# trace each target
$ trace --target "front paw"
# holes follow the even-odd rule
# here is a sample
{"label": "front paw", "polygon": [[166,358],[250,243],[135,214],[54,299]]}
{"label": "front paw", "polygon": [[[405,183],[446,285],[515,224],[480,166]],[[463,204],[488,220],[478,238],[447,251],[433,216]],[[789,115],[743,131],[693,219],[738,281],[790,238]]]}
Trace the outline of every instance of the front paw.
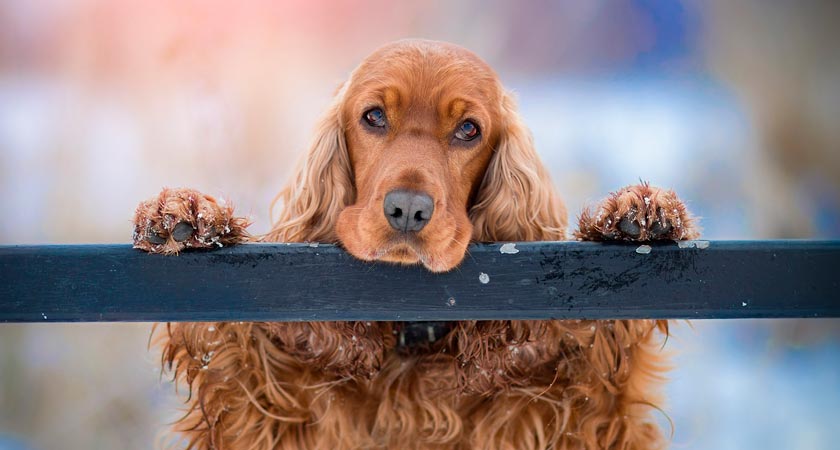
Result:
{"label": "front paw", "polygon": [[233,206],[219,204],[215,198],[191,189],[163,189],[160,194],[139,204],[135,212],[133,241],[136,248],[153,253],[175,254],[187,248],[210,248],[236,244],[245,241],[248,236],[246,229],[250,223],[247,218],[233,217]]}
{"label": "front paw", "polygon": [[665,190],[644,183],[636,185],[631,185],[611,194],[596,210],[594,214],[587,208],[580,215],[579,228],[575,235],[577,239],[595,241],[617,240],[630,241],[677,240],[694,239],[699,237],[699,231],[686,207],[673,191]]}

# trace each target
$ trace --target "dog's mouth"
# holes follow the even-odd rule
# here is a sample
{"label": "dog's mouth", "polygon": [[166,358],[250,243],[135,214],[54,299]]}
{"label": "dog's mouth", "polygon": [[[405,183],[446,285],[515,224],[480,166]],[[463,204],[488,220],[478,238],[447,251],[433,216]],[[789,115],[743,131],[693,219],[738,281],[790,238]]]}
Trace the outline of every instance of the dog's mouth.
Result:
{"label": "dog's mouth", "polygon": [[427,352],[433,350],[436,344],[443,340],[455,327],[455,322],[447,321],[418,321],[416,322],[396,322],[394,329],[397,339],[397,344],[396,348],[398,352],[406,354]]}
{"label": "dog's mouth", "polygon": [[413,264],[420,260],[420,253],[418,250],[419,245],[412,242],[398,242],[393,244],[386,250],[379,255],[377,259],[384,261]]}
{"label": "dog's mouth", "polygon": [[395,263],[407,265],[411,265],[419,263],[427,266],[426,245],[422,240],[415,236],[407,235],[395,235],[384,244],[379,246],[378,250],[374,251],[371,259],[375,260]]}

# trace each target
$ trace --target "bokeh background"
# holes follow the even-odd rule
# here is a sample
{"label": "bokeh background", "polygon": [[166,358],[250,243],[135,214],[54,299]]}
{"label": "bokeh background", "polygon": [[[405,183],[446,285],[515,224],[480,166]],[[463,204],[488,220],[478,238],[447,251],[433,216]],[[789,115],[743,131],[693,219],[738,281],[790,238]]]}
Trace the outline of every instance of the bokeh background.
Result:
{"label": "bokeh background", "polygon": [[[229,198],[255,219],[254,232],[269,230],[268,206],[306,145],[318,115],[345,76],[368,52],[396,38],[419,37],[450,41],[468,47],[487,60],[519,98],[522,114],[534,133],[537,146],[572,214],[613,190],[642,178],[677,190],[701,219],[706,239],[840,238],[840,2],[595,0],[510,2],[497,0],[401,2],[386,1],[80,0],[5,0],[0,3],[0,212],[0,244],[129,242],[134,205],[166,186],[188,186]],[[833,320],[729,320],[678,325],[667,349],[676,355],[665,410],[674,425],[673,449],[836,449],[836,426],[840,421],[840,322]],[[159,375],[156,353],[146,350],[150,324],[0,325],[0,449],[153,449],[178,410],[173,386]]]}

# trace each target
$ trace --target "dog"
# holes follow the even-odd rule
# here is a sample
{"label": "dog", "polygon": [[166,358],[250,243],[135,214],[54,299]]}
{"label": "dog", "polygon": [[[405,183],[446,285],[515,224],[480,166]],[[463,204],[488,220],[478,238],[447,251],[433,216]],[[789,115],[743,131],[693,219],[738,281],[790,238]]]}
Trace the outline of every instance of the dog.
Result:
{"label": "dog", "polygon": [[[650,449],[663,447],[666,441],[650,416],[661,400],[657,391],[666,365],[660,351],[669,329],[667,321],[643,320],[590,321],[586,320],[516,321],[497,320],[415,324],[395,322],[213,323],[168,323],[152,331],[162,350],[162,361],[177,382],[190,386],[186,412],[175,426],[190,449],[250,449]],[[513,98],[490,67],[472,52],[448,43],[410,39],[387,45],[367,57],[342,85],[319,124],[311,147],[278,199],[284,207],[270,232],[258,238],[247,233],[248,220],[234,215],[233,207],[192,189],[168,189],[138,206],[134,219],[134,247],[150,252],[174,254],[184,250],[233,245],[250,240],[337,243],[359,260],[424,266],[430,272],[445,272],[459,266],[471,241],[566,240],[566,211],[534,149],[531,136],[518,115]],[[679,240],[699,237],[693,219],[675,193],[642,183],[618,190],[593,209],[583,210],[574,236],[581,240]]]}

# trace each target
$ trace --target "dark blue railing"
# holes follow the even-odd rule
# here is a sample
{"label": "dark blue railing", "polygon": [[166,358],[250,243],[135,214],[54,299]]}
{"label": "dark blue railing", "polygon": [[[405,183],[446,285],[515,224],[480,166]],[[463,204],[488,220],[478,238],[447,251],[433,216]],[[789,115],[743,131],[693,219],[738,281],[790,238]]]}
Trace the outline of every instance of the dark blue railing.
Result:
{"label": "dark blue railing", "polygon": [[540,242],[472,245],[462,266],[448,273],[435,275],[421,268],[359,262],[336,246],[320,244],[250,244],[204,252],[185,252],[178,256],[151,255],[120,245],[0,246],[0,322],[107,321],[232,321],[528,319],[840,317],[840,241],[699,241],[679,244],[672,242],[651,245],[566,242]]}

